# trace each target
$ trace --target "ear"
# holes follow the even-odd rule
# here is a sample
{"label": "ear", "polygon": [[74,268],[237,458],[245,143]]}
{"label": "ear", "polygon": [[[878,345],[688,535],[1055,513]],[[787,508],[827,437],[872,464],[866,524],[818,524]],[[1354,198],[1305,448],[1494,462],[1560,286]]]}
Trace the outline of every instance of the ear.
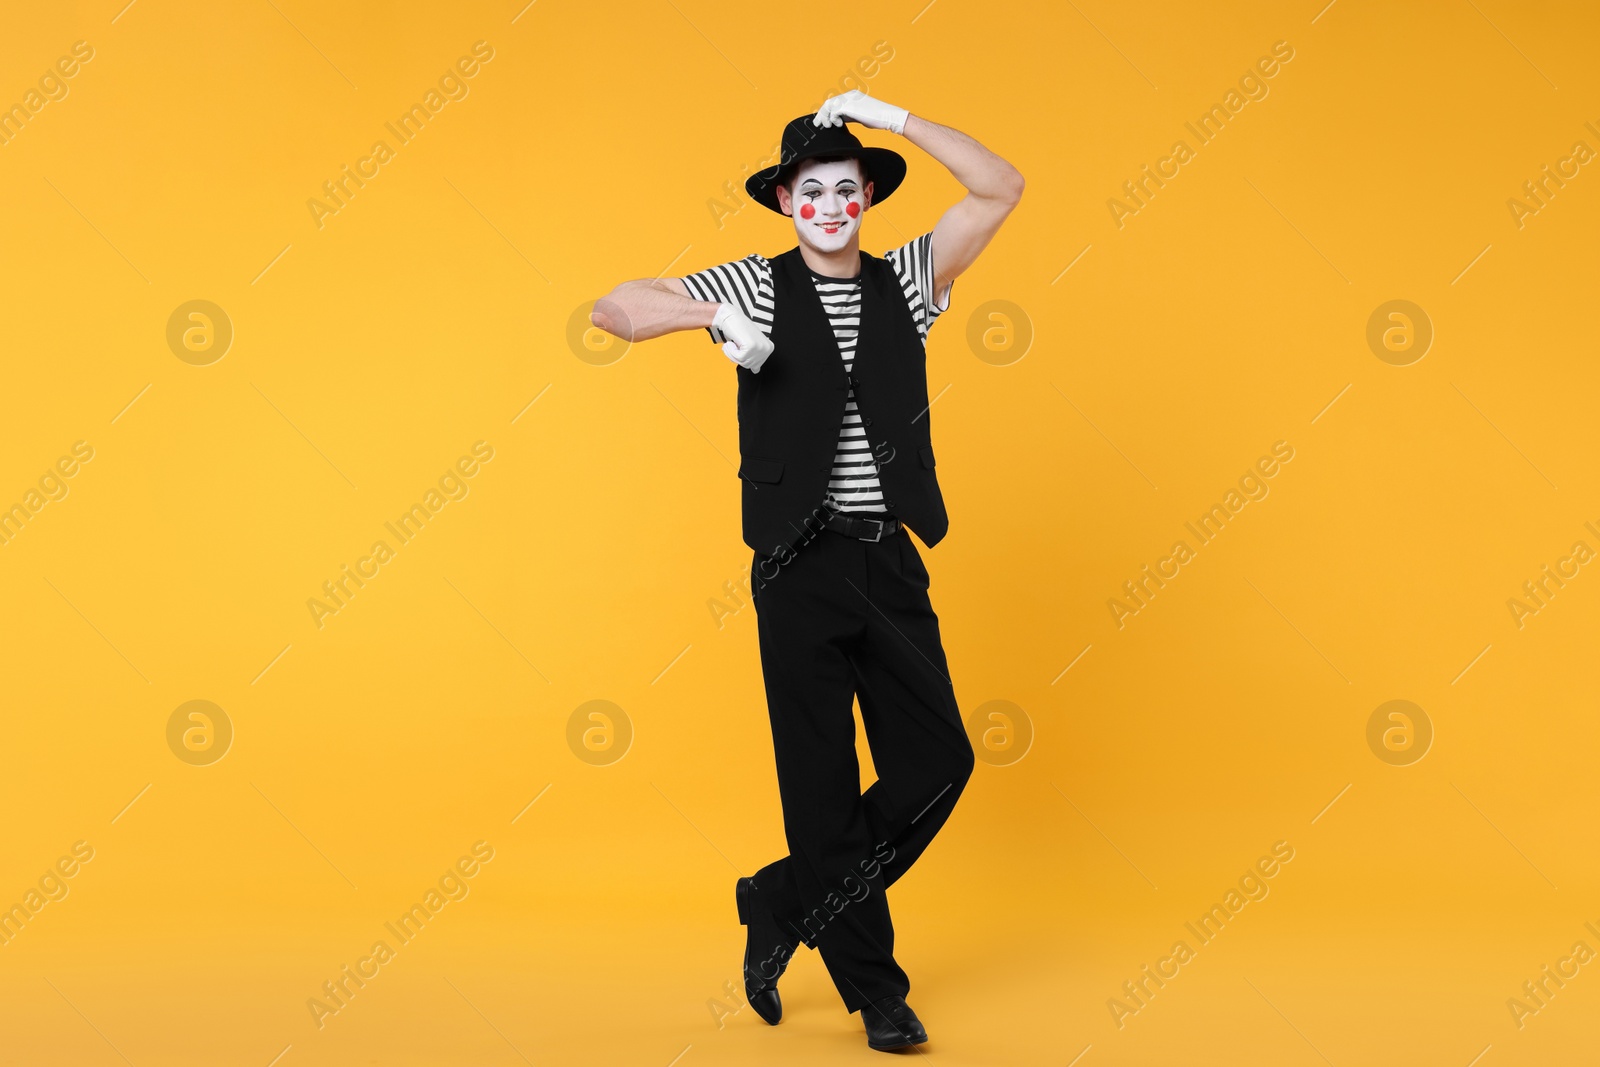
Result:
{"label": "ear", "polygon": [[865,182],[863,189],[863,209],[871,208],[874,189],[873,182],[869,180]]}
{"label": "ear", "polygon": [[789,189],[784,185],[779,184],[775,188],[775,194],[780,208],[785,215],[793,216],[792,201]]}

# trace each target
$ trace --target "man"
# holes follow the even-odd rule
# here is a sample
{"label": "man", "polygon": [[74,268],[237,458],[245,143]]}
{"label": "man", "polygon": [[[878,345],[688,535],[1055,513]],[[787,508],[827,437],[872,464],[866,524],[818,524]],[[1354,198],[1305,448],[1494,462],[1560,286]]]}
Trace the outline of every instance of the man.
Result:
{"label": "man", "polygon": [[[971,265],[1021,198],[1024,180],[1015,168],[964,134],[853,90],[787,125],[778,164],[745,183],[752,199],[794,220],[798,247],[770,260],[756,254],[684,277],[625,282],[596,304],[591,322],[630,341],[703,326],[737,365],[744,539],[753,550],[752,592],[789,854],[735,884],[739,919],[748,928],[745,966],[746,997],[762,1018],[775,1025],[783,1012],[775,984],[799,942],[818,949],[849,1012],[861,1011],[870,1047],[884,1051],[920,1044],[928,1035],[904,999],[910,982],[893,957],[893,928],[884,891],[917,859],[950,813],[974,766],[927,591],[930,581],[907,527],[931,549],[949,526],[934,470],[924,349],[929,328],[947,307],[953,280]],[[907,163],[891,150],[865,146],[843,126],[847,121],[900,134],[943,164],[968,191],[932,229],[881,258],[860,252],[860,225],[903,181]],[[851,699],[858,698],[878,780],[861,794]]]}

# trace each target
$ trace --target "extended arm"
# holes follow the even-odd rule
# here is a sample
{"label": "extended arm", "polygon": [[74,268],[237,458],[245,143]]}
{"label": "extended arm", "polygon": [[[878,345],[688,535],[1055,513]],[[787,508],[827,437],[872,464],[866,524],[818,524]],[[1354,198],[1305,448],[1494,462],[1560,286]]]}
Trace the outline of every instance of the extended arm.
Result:
{"label": "extended arm", "polygon": [[975,261],[1021,198],[1025,183],[1022,174],[1011,164],[966,134],[853,90],[827,100],[817,114],[817,123],[838,125],[847,119],[871,127],[900,133],[945,166],[967,190],[967,195],[944,213],[933,230],[932,241],[936,293],[941,297],[949,284]]}
{"label": "extended arm", "polygon": [[593,325],[626,340],[641,341],[674,332],[715,326],[726,339],[721,348],[730,360],[756,373],[774,349],[773,341],[732,303],[703,301],[692,298],[681,278],[627,280],[615,287],[610,294],[597,300],[590,317]]}
{"label": "extended arm", "polygon": [[709,327],[720,305],[714,302],[700,301],[689,296],[687,288],[679,277],[644,279],[621,282],[605,297],[597,300],[591,316],[591,324],[628,341],[642,341],[673,332]]}

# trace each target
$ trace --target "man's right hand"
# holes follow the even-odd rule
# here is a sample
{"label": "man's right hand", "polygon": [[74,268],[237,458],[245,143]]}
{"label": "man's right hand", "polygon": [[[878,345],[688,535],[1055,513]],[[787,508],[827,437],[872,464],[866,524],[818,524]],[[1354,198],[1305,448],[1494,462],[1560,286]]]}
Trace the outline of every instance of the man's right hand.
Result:
{"label": "man's right hand", "polygon": [[753,373],[758,373],[761,367],[774,350],[774,343],[758,326],[737,308],[722,302],[711,324],[728,339],[721,347],[729,359]]}

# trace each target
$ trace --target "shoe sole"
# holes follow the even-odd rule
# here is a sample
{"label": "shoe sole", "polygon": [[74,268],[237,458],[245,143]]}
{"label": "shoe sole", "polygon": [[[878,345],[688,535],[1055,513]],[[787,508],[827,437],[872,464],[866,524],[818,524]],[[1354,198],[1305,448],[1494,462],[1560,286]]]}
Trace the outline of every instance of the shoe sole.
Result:
{"label": "shoe sole", "polygon": [[915,1047],[926,1042],[926,1038],[920,1041],[904,1041],[892,1044],[878,1044],[868,1041],[869,1048],[879,1051],[896,1051],[902,1049]]}

